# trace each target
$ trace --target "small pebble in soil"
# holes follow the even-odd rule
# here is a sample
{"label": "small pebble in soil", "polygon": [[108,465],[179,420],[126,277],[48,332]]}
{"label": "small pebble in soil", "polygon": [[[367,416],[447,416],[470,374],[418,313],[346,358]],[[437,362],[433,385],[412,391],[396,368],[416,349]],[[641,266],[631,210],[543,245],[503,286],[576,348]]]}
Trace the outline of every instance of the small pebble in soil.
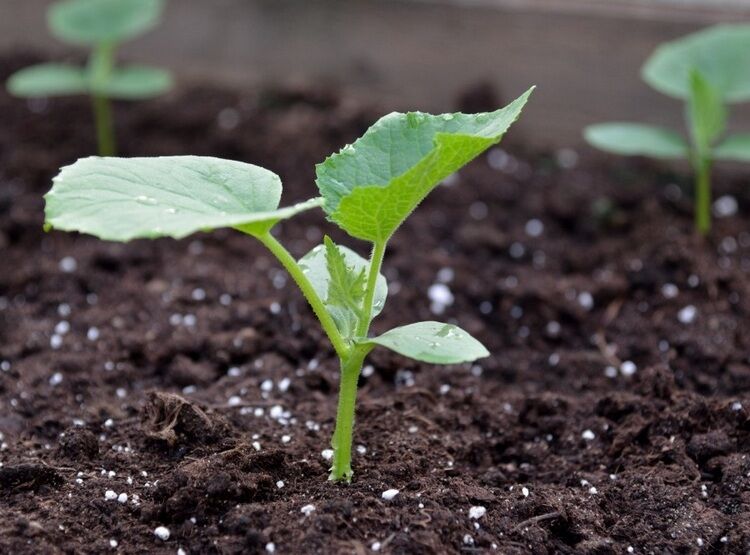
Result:
{"label": "small pebble in soil", "polygon": [[363,445],[357,445],[356,449],[357,453],[361,455],[365,455],[367,452],[367,448]]}
{"label": "small pebble in soil", "polygon": [[93,342],[98,340],[100,336],[100,332],[98,328],[93,326],[87,330],[87,338],[88,340]]}
{"label": "small pebble in soil", "polygon": [[597,487],[591,486],[588,491],[590,495],[591,494],[594,495],[598,493]]}
{"label": "small pebble in soil", "polygon": [[284,487],[285,485],[284,481],[282,480],[278,480],[276,483],[277,488],[280,489]]}
{"label": "small pebble in soil", "polygon": [[616,378],[618,373],[617,369],[613,366],[609,366],[605,367],[604,372],[605,376],[609,378]]}
{"label": "small pebble in soil", "polygon": [[300,512],[302,512],[305,516],[309,516],[314,510],[315,512],[315,506],[311,504],[309,504],[302,507],[301,506]]}
{"label": "small pebble in soil", "polygon": [[321,456],[323,459],[328,461],[332,459],[334,452],[332,449],[326,449],[322,451],[321,452]]}
{"label": "small pebble in soil", "polygon": [[454,278],[454,270],[449,267],[443,267],[437,272],[436,279],[437,283],[444,283],[446,284],[451,282]]}
{"label": "small pebble in soil", "polygon": [[666,283],[662,285],[661,292],[665,298],[670,299],[677,297],[679,293],[679,288],[675,284],[671,283]]}
{"label": "small pebble in soil", "polygon": [[234,395],[229,398],[227,402],[229,406],[237,406],[241,404],[242,404],[242,398],[236,395]]}
{"label": "small pebble in soil", "polygon": [[366,378],[371,377],[374,373],[374,366],[370,365],[365,365],[362,370],[361,375]]}
{"label": "small pebble in soil", "polygon": [[284,392],[288,391],[289,388],[291,384],[291,382],[290,378],[283,378],[278,382],[277,387],[279,391],[283,393]]}
{"label": "small pebble in soil", "polygon": [[261,449],[261,445],[258,441],[254,441],[252,444],[253,448],[257,451],[260,451]]}
{"label": "small pebble in soil", "polygon": [[196,301],[202,301],[206,299],[206,293],[204,289],[200,288],[194,288],[191,294],[191,298]]}
{"label": "small pebble in soil", "polygon": [[77,263],[76,259],[70,256],[66,256],[59,261],[59,268],[62,272],[67,273],[74,273],[77,269]]}
{"label": "small pebble in soil", "polygon": [[518,259],[522,258],[526,252],[524,245],[518,242],[513,242],[510,246],[508,251],[511,258]]}
{"label": "small pebble in soil", "polygon": [[54,387],[62,383],[64,378],[63,375],[59,372],[55,372],[49,379],[49,384]]}
{"label": "small pebble in soil", "polygon": [[399,494],[399,490],[395,489],[389,489],[384,491],[383,491],[381,495],[382,499],[389,501],[393,499]]}
{"label": "small pebble in soil", "polygon": [[281,438],[281,442],[285,444],[289,443],[291,440],[291,436],[287,435],[283,435]]}
{"label": "small pebble in soil", "polygon": [[590,441],[594,440],[596,436],[595,435],[593,431],[589,429],[582,431],[581,437],[585,440]]}
{"label": "small pebble in soil", "polygon": [[128,495],[125,493],[120,493],[118,497],[117,496],[117,501],[122,504],[126,503],[128,499]]}
{"label": "small pebble in soil", "polygon": [[743,406],[741,402],[740,401],[736,401],[731,404],[731,409],[734,411],[741,411],[743,408]]}
{"label": "small pebble in soil", "polygon": [[474,545],[474,540],[472,536],[466,533],[463,537],[463,542],[465,545],[472,546]]}
{"label": "small pebble in soil", "polygon": [[435,283],[428,288],[428,297],[431,302],[430,306],[431,310],[434,314],[442,314],[448,306],[452,305],[454,301],[454,297],[449,287],[442,283]]}
{"label": "small pebble in soil", "polygon": [[637,366],[631,361],[627,360],[622,362],[620,366],[620,371],[623,376],[629,377],[635,374],[637,370]]}
{"label": "small pebble in soil", "polygon": [[274,543],[273,542],[269,542],[265,545],[265,549],[267,553],[275,553],[276,549],[276,547]]}
{"label": "small pebble in soil", "polygon": [[683,324],[689,324],[695,321],[697,314],[697,308],[693,305],[687,305],[681,309],[678,313],[678,320]]}
{"label": "small pebble in soil", "polygon": [[381,547],[381,543],[378,541],[376,541],[372,543],[371,546],[372,551],[376,552],[380,551]]}
{"label": "small pebble in soil", "polygon": [[110,539],[109,542],[110,547],[115,548],[118,546],[118,541],[115,539]]}
{"label": "small pebble in soil", "polygon": [[534,218],[527,221],[524,228],[526,234],[531,237],[539,237],[543,234],[544,230],[544,225],[542,221],[538,219]]}
{"label": "small pebble in soil", "polygon": [[522,487],[521,491],[523,496],[526,497],[528,497],[530,493],[527,487]]}
{"label": "small pebble in soil", "polygon": [[556,337],[560,335],[561,329],[561,324],[556,321],[549,321],[546,326],[546,333],[551,337]]}
{"label": "small pebble in soil", "polygon": [[738,211],[739,206],[736,198],[730,195],[725,195],[716,199],[713,204],[713,213],[718,218],[724,218],[734,216]]}
{"label": "small pebble in soil", "polygon": [[594,300],[593,296],[590,292],[586,291],[581,291],[578,295],[577,299],[578,303],[584,310],[589,311],[594,308]]}
{"label": "small pebble in soil", "polygon": [[181,546],[177,551],[177,555],[187,555],[187,553]]}
{"label": "small pebble in soil", "polygon": [[169,529],[163,526],[159,526],[154,529],[154,535],[156,535],[159,539],[163,541],[167,541],[169,539],[170,535],[171,534]]}
{"label": "small pebble in soil", "polygon": [[50,338],[50,347],[55,350],[59,349],[62,346],[63,340],[62,336],[57,334],[53,334]]}
{"label": "small pebble in soil", "polygon": [[275,315],[277,315],[281,313],[281,307],[280,303],[276,302],[272,302],[269,308],[271,313]]}
{"label": "small pebble in soil", "polygon": [[107,490],[104,496],[106,501],[112,501],[117,499],[117,493],[112,490]]}

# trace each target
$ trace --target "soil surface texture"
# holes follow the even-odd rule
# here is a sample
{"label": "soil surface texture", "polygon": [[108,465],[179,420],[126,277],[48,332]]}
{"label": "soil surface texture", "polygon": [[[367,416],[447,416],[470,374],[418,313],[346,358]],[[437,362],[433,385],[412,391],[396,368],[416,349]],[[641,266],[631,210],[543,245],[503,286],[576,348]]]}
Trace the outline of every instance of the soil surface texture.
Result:
{"label": "soil surface texture", "polygon": [[[639,161],[597,157],[588,151],[528,152],[520,130],[438,188],[396,235],[384,264],[391,294],[374,330],[432,318],[457,323],[484,342],[493,355],[473,365],[442,367],[416,363],[380,349],[372,354],[361,380],[355,437],[355,478],[350,485],[327,484],[329,445],[337,397],[338,363],[308,307],[279,265],[251,238],[227,230],[186,239],[117,244],[60,232],[43,233],[43,195],[59,167],[95,151],[88,101],[82,98],[24,101],[0,93],[0,550],[9,554],[68,553],[506,553],[746,553],[750,548],[750,190],[747,179],[716,175],[716,223],[709,239],[693,235],[689,178]],[[203,154],[253,162],[279,173],[285,185],[284,205],[315,196],[314,164],[361,134],[381,113],[326,90],[299,87],[245,93],[192,87],[155,101],[115,106],[122,155]],[[321,242],[324,232],[366,254],[366,246],[347,239],[317,213],[307,213],[278,227],[279,237],[297,257]],[[0,80],[38,58],[18,54],[0,59]],[[488,96],[467,94],[465,102]]]}

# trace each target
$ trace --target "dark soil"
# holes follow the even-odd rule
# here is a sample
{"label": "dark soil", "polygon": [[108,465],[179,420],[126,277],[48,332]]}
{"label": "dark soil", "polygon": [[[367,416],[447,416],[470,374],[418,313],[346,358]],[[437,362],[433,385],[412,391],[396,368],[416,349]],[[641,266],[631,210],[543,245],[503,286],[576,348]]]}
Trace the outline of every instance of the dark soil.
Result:
{"label": "dark soil", "polygon": [[[750,549],[750,244],[748,179],[718,177],[717,193],[735,195],[740,215],[718,219],[709,240],[694,237],[685,179],[639,161],[576,159],[572,152],[528,153],[514,129],[507,144],[472,164],[431,196],[397,235],[385,264],[392,292],[376,330],[421,319],[456,321],[487,344],[493,355],[475,366],[433,367],[377,350],[361,383],[352,485],[329,485],[322,451],[328,447],[336,403],[337,362],[302,298],[268,254],[250,238],[227,230],[182,241],[105,243],[86,236],[42,231],[43,195],[58,167],[94,151],[92,129],[86,99],[23,102],[0,95],[0,553],[354,553],[461,553],[743,553]],[[319,89],[242,93],[193,88],[150,103],[117,106],[118,133],[123,155],[210,154],[261,164],[282,175],[286,204],[314,195],[313,165],[363,131],[380,113]],[[281,226],[279,237],[301,256],[331,230],[319,214],[308,213]],[[455,298],[442,315],[433,315],[427,289],[443,280]],[[0,80],[32,59],[18,55],[0,61]],[[471,507],[485,507],[486,515],[470,519]],[[154,535],[160,525],[170,530],[168,541]],[[380,494],[395,487],[400,493],[388,502]]]}

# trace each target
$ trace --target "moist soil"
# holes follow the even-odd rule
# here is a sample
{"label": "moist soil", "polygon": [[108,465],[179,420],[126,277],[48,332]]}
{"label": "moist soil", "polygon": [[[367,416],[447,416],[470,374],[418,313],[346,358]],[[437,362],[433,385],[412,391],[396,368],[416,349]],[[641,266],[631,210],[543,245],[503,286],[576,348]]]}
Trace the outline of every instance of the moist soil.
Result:
{"label": "moist soil", "polygon": [[[274,260],[251,238],[225,230],[178,241],[111,243],[73,234],[43,231],[43,195],[58,168],[95,150],[87,100],[21,101],[0,93],[0,553],[492,553],[743,553],[750,550],[750,285],[749,180],[719,175],[714,187],[737,202],[738,214],[718,219],[708,240],[693,235],[689,180],[639,160],[596,159],[591,152],[529,152],[519,131],[436,190],[397,234],[384,264],[391,295],[374,331],[426,318],[456,322],[486,343],[493,355],[473,365],[442,367],[413,362],[383,350],[374,352],[360,382],[352,484],[329,484],[324,453],[332,431],[338,379],[336,359],[300,294]],[[283,177],[286,204],[314,196],[314,164],[360,134],[381,112],[320,88],[299,87],[247,92],[192,87],[153,102],[115,106],[122,155],[203,154],[263,164]],[[298,257],[320,242],[324,232],[346,241],[320,214],[306,213],[279,226],[279,236]],[[0,59],[0,78],[38,58],[16,54]],[[463,98],[468,108],[487,108],[492,96],[484,88]],[[169,530],[168,540],[154,534],[158,526]],[[381,493],[392,488],[400,492],[388,501]]]}

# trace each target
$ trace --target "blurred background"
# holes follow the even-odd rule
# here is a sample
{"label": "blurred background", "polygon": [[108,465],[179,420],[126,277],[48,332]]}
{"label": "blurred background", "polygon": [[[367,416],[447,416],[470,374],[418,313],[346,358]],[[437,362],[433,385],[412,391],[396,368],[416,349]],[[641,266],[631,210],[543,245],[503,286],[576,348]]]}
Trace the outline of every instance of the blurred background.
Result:
{"label": "blurred background", "polygon": [[[613,119],[636,120],[681,126],[679,105],[648,88],[639,78],[640,65],[659,43],[714,23],[750,20],[750,3],[746,0],[213,0],[174,0],[170,2],[161,27],[124,46],[121,57],[137,59],[172,69],[183,84],[210,82],[243,87],[274,84],[314,83],[340,87],[345,94],[375,102],[384,109],[417,109],[436,112],[454,110],[462,101],[470,108],[490,108],[480,104],[494,101],[499,106],[535,83],[540,87],[519,125],[525,141],[535,146],[576,146],[582,143],[581,128],[588,123]],[[20,50],[62,56],[72,51],[49,35],[43,13],[52,0],[3,0],[0,6],[0,51]],[[747,112],[737,107],[731,123],[739,127],[750,123]]]}

